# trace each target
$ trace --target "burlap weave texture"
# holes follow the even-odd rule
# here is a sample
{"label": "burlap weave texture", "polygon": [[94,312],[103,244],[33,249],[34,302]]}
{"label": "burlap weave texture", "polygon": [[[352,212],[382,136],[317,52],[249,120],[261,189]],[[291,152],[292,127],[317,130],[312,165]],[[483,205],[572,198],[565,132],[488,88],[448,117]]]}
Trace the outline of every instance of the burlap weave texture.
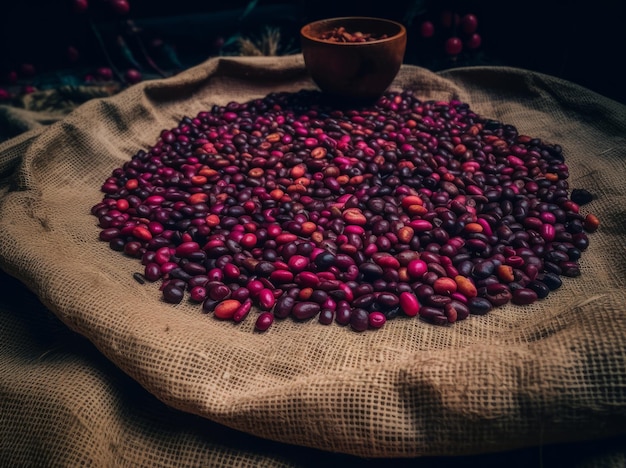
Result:
{"label": "burlap weave texture", "polygon": [[299,56],[276,59],[213,59],[176,77],[140,84],[112,98],[91,101],[48,129],[29,132],[0,146],[0,172],[3,178],[0,206],[0,267],[26,284],[69,327],[88,338],[105,356],[159,399],[173,407],[266,439],[373,458],[480,453],[554,442],[575,441],[623,433],[626,426],[626,338],[624,209],[626,109],[621,105],[572,84],[550,77],[512,68],[467,68],[436,74],[414,66],[404,66],[393,87],[414,90],[421,99],[460,99],[481,115],[515,125],[520,132],[562,145],[571,174],[570,185],[590,190],[597,198],[582,210],[595,212],[603,223],[581,261],[583,276],[565,281],[561,289],[531,306],[507,306],[447,327],[436,327],[417,320],[392,320],[381,330],[358,334],[341,327],[279,321],[265,334],[254,333],[252,320],[237,325],[212,319],[192,304],[168,305],[159,300],[158,284],[139,285],[131,276],[142,269],[138,261],[121,256],[97,240],[99,230],[88,210],[103,197],[98,188],[107,176],[140,149],[153,145],[161,130],[214,105],[257,98],[275,90],[292,91],[312,87]]}

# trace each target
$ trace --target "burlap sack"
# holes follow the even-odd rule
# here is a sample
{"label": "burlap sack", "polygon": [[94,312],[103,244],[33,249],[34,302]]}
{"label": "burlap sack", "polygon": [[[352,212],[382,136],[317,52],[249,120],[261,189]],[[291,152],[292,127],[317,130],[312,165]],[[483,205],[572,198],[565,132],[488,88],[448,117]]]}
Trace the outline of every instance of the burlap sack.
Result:
{"label": "burlap sack", "polygon": [[[626,433],[626,340],[624,204],[625,170],[623,148],[626,125],[626,107],[587,90],[551,77],[510,68],[469,68],[435,74],[414,66],[404,66],[393,87],[412,89],[423,99],[461,99],[482,115],[516,125],[520,132],[562,145],[571,171],[570,186],[586,188],[598,197],[583,209],[597,214],[603,223],[581,261],[583,276],[565,281],[561,289],[530,307],[509,306],[442,328],[416,320],[392,320],[381,330],[358,334],[341,327],[280,321],[265,334],[253,333],[251,321],[236,325],[201,314],[197,306],[183,303],[177,306],[161,303],[157,284],[137,284],[131,274],[141,269],[137,260],[125,258],[97,240],[99,230],[88,210],[103,197],[98,189],[104,179],[139,149],[153,145],[161,129],[175,126],[180,118],[232,100],[243,101],[277,90],[290,91],[313,87],[303,68],[300,55],[276,59],[214,59],[171,79],[143,83],[111,98],[91,101],[46,130],[33,130],[0,146],[0,173],[3,177],[0,205],[0,268],[24,282],[61,321],[93,343],[109,360],[166,405],[265,439],[364,457],[402,457],[483,453],[558,442],[571,442]],[[69,385],[65,398],[85,390]]]}
{"label": "burlap sack", "polygon": [[410,458],[364,458],[270,441],[224,427],[205,418],[173,409],[158,400],[96,350],[90,342],[63,325],[16,279],[0,272],[0,418],[0,466],[9,468],[24,467],[75,467],[80,466],[145,468],[194,467],[287,467],[358,466],[362,468],[411,467],[429,468],[478,466],[483,467],[515,466],[519,467],[622,468],[626,465],[626,435],[565,444],[545,444],[509,451],[462,456],[445,456]]}

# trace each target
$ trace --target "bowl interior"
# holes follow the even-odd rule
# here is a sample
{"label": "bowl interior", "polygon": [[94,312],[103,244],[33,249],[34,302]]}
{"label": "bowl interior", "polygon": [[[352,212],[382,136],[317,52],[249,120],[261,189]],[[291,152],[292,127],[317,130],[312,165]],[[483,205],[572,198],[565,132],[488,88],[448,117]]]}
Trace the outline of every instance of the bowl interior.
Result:
{"label": "bowl interior", "polygon": [[[324,19],[310,23],[302,27],[301,32],[302,36],[312,41],[323,43],[336,44],[342,46],[357,46],[361,45],[394,40],[399,36],[406,34],[405,27],[401,24],[394,21],[380,18],[360,17],[342,17],[334,18]],[[376,37],[384,36],[385,34],[386,38],[365,42],[335,42],[322,39],[320,36],[342,26],[350,33],[360,32],[370,34]]]}

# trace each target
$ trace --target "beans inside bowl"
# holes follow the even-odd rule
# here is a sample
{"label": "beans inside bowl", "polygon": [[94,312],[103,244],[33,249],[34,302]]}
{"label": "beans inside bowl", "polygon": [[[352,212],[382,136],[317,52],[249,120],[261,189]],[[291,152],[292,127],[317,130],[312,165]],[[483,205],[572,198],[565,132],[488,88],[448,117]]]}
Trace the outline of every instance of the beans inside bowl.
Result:
{"label": "beans inside bowl", "polygon": [[359,31],[353,32],[347,31],[345,27],[341,26],[334,28],[330,31],[320,34],[319,38],[326,41],[345,43],[358,43],[369,42],[388,38],[387,34],[380,34],[380,35],[369,33],[363,33]]}
{"label": "beans inside bowl", "polygon": [[313,80],[323,92],[338,100],[361,100],[373,102],[389,87],[402,65],[406,48],[406,28],[401,24],[394,21],[380,18],[356,17],[323,19],[307,24],[301,30],[301,45],[305,64]]}

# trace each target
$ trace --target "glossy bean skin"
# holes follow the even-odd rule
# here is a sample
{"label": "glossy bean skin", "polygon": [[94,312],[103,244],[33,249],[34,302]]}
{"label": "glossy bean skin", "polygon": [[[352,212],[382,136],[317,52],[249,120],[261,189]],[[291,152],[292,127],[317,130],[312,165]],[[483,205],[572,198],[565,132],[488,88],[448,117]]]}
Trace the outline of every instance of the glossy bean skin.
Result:
{"label": "glossy bean skin", "polygon": [[513,304],[522,305],[526,305],[534,303],[538,298],[538,294],[533,290],[529,288],[521,288],[513,291],[511,300]]}
{"label": "glossy bean skin", "polygon": [[274,316],[269,312],[264,312],[259,315],[255,323],[255,329],[261,332],[264,332],[270,328],[274,321]]}
{"label": "glossy bean skin", "polygon": [[356,308],[352,310],[350,317],[350,326],[353,330],[358,332],[362,332],[368,329],[370,321],[369,320],[369,313],[364,309],[360,308]]}
{"label": "glossy bean skin", "polygon": [[320,304],[313,302],[299,302],[295,304],[291,312],[294,317],[299,320],[307,320],[315,316],[320,312],[321,308]]}

